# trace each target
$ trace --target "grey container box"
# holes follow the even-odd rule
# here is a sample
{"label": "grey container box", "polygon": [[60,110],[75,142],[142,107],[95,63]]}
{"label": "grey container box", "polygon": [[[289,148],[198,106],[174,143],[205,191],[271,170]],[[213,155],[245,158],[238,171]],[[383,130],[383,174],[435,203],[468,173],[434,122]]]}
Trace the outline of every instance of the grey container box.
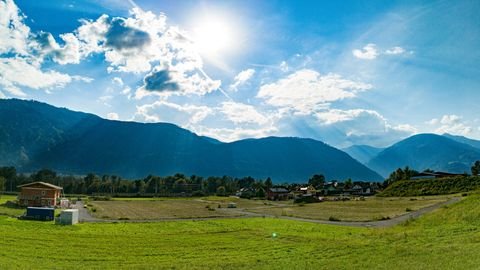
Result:
{"label": "grey container box", "polygon": [[78,209],[68,209],[66,210],[62,210],[59,217],[56,220],[56,224],[67,225],[73,225],[78,223],[79,218],[79,214]]}

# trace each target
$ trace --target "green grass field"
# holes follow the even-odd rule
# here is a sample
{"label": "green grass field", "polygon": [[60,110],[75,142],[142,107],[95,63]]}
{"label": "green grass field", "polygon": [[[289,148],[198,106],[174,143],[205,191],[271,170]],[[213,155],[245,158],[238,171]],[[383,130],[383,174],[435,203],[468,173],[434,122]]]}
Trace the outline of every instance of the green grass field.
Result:
{"label": "green grass field", "polygon": [[22,215],[25,211],[25,209],[21,208],[10,207],[6,205],[7,201],[15,201],[17,197],[12,195],[1,195],[0,200],[0,215],[13,216],[17,216]]}
{"label": "green grass field", "polygon": [[[19,220],[0,216],[0,269],[167,269],[463,269],[477,269],[480,264],[480,195],[471,195],[455,205],[442,208],[417,220],[391,228],[381,229],[357,228],[315,224],[288,220],[267,218],[231,219],[204,221],[177,221],[152,223],[87,223],[74,226],[60,226],[49,223]],[[278,237],[271,237],[274,232]]]}

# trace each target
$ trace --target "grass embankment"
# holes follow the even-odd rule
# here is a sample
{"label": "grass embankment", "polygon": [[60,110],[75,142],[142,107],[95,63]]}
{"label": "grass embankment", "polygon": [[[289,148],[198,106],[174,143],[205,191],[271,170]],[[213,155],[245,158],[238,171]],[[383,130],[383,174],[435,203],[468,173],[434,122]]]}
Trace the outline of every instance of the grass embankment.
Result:
{"label": "grass embankment", "polygon": [[396,197],[411,196],[423,196],[432,195],[451,194],[465,192],[469,192],[480,188],[480,176],[461,176],[459,177],[453,177],[433,179],[411,180],[397,181],[385,189],[379,196],[392,196]]}
{"label": "grass embankment", "polygon": [[[0,217],[0,269],[64,269],[136,269],[296,269],[476,269],[480,263],[480,197],[476,195],[468,197],[456,205],[442,208],[429,215],[403,225],[385,229],[356,228],[314,224],[288,220],[264,218],[148,223],[89,223],[72,226],[59,226],[49,222],[20,221],[12,218]],[[277,237],[272,237],[272,233],[276,233]]]}

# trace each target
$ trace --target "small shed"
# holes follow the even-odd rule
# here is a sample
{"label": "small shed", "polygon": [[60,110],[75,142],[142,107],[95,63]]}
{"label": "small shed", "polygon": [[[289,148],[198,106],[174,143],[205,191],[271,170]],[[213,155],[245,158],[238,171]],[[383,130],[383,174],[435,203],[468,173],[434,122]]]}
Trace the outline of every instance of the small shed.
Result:
{"label": "small shed", "polygon": [[54,208],[38,207],[27,207],[27,210],[23,218],[27,219],[38,220],[47,221],[54,220],[54,212],[55,212]]}
{"label": "small shed", "polygon": [[79,214],[78,209],[65,209],[67,210],[62,210],[59,217],[56,220],[56,224],[67,225],[73,225],[78,223],[79,218]]}

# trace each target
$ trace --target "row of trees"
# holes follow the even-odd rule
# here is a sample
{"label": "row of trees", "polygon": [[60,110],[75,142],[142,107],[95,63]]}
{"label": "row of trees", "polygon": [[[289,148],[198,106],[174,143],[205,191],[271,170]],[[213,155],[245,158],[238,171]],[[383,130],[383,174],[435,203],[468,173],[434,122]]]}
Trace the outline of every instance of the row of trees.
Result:
{"label": "row of trees", "polygon": [[[0,167],[0,191],[14,192],[18,190],[17,186],[28,183],[37,181],[41,181],[61,186],[66,194],[119,194],[123,193],[138,194],[156,194],[159,196],[166,196],[184,193],[196,195],[206,195],[211,194],[226,195],[233,194],[237,191],[243,188],[248,188],[257,192],[253,196],[265,194],[266,190],[273,186],[271,178],[263,179],[255,179],[251,177],[235,178],[227,176],[219,177],[203,177],[194,175],[190,176],[179,174],[163,177],[150,175],[142,179],[128,180],[116,175],[103,175],[101,176],[91,173],[85,176],[59,175],[54,171],[49,169],[43,169],[29,175],[25,174],[19,174],[14,167]],[[316,174],[307,183],[317,186],[322,186],[326,178],[322,175]],[[285,184],[281,185],[292,189],[299,184]]]}
{"label": "row of trees", "polygon": [[[397,181],[404,180],[410,180],[411,178],[419,173],[418,171],[411,169],[407,166],[404,168],[399,168],[390,174],[388,178],[385,181],[385,186],[387,186]],[[480,161],[475,161],[471,168],[471,173],[474,177],[475,176],[480,174]],[[430,169],[427,169],[422,172],[434,172],[434,171]],[[465,176],[468,174],[464,172]]]}
{"label": "row of trees", "polygon": [[[142,179],[125,179],[116,175],[103,175],[101,176],[91,173],[84,176],[64,175],[59,175],[55,171],[48,169],[43,169],[31,174],[24,174],[18,173],[14,167],[0,167],[0,191],[14,192],[19,191],[17,186],[24,184],[38,181],[42,181],[63,187],[64,194],[98,194],[107,195],[134,194],[152,196],[177,196],[183,194],[197,196],[210,195],[214,194],[219,195],[230,195],[235,193],[240,190],[246,190],[245,196],[250,197],[264,197],[268,189],[274,186],[272,182],[271,178],[263,179],[256,179],[252,177],[235,178],[227,176],[217,177],[204,177],[193,175],[189,176],[182,174],[177,174],[165,177],[150,175]],[[305,183],[284,183],[280,185],[274,185],[284,187],[290,190],[295,190],[302,186],[310,185],[319,190],[323,189],[326,180],[323,174],[315,174]],[[369,184],[366,182],[353,182],[350,178],[342,183],[335,184],[335,187],[343,190],[352,188],[356,183]],[[381,184],[376,186],[376,189],[382,189]]]}

